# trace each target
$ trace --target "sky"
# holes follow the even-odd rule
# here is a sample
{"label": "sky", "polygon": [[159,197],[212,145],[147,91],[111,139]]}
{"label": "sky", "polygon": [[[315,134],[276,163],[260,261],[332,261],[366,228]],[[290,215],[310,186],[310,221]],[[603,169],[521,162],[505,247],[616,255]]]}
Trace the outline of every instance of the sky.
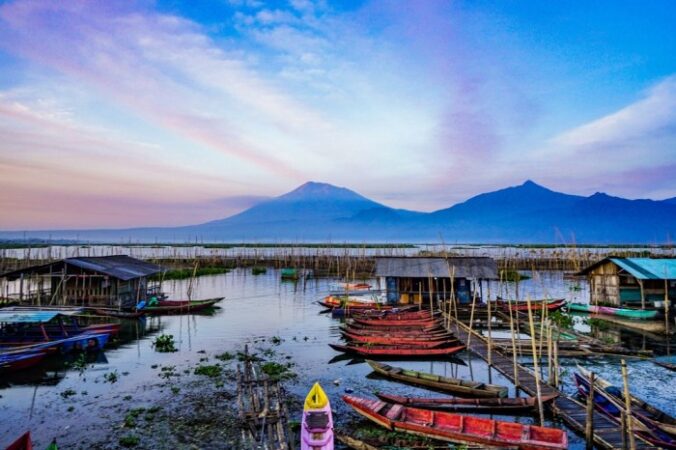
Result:
{"label": "sky", "polygon": [[676,196],[676,2],[605,1],[591,2],[391,0],[339,1],[318,0],[84,1],[0,0],[0,229],[94,228],[193,224],[226,217],[271,196],[280,195],[311,179],[347,187],[389,206],[425,211],[445,208],[477,194],[533,180],[552,189],[585,196],[600,191],[623,197],[661,199]]}

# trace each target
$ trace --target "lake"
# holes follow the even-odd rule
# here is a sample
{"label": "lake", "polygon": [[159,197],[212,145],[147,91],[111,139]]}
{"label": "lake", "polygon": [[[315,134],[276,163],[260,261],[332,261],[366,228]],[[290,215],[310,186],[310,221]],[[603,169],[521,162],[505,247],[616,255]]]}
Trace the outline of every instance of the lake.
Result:
{"label": "lake", "polygon": [[[158,317],[140,321],[125,321],[121,345],[106,351],[85,370],[65,369],[59,361],[50,361],[49,371],[42,369],[0,380],[0,449],[27,429],[31,429],[38,448],[43,448],[55,437],[64,448],[85,447],[88,440],[108,431],[122,403],[151,402],[156,396],[168,394],[151,389],[158,381],[159,368],[170,365],[179,373],[217,354],[241,350],[246,342],[253,351],[273,350],[279,359],[293,361],[297,378],[285,384],[290,393],[302,399],[314,381],[319,381],[330,397],[339,427],[358,418],[339,398],[348,390],[356,395],[371,396],[377,390],[401,395],[410,394],[431,395],[426,391],[368,376],[372,370],[365,363],[351,360],[331,361],[339,355],[326,344],[339,340],[339,321],[319,312],[323,309],[315,302],[328,293],[332,279],[314,279],[296,282],[281,282],[279,271],[269,270],[265,274],[253,276],[250,269],[236,269],[227,274],[199,277],[194,288],[193,298],[226,297],[214,314]],[[648,361],[629,359],[629,374],[633,392],[672,414],[676,413],[676,382],[672,373]],[[514,395],[514,388],[505,378],[476,357],[464,351],[459,356],[460,362],[391,361],[393,365],[510,386],[510,395]],[[586,301],[588,295],[586,282],[564,280],[561,272],[549,272],[520,283],[519,295],[564,297],[570,300]],[[616,383],[621,382],[618,357],[578,358],[562,359],[564,390],[573,394],[572,372],[578,362]],[[160,333],[173,335],[178,349],[176,353],[158,353],[152,346],[153,339]],[[189,280],[164,282],[171,298],[185,298]],[[513,286],[508,291],[496,283],[491,285],[491,295],[514,295]],[[569,432],[571,448],[583,448],[584,443],[576,434]],[[534,417],[524,416],[514,420],[533,423]],[[548,421],[548,425],[563,427],[558,423]],[[290,412],[300,419],[299,410]],[[579,320],[579,327],[589,327]]]}

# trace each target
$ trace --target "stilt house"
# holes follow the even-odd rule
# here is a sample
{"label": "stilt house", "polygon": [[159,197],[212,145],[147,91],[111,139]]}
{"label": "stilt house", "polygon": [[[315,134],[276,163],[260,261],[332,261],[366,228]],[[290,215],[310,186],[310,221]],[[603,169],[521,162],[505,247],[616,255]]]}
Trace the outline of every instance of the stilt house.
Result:
{"label": "stilt house", "polygon": [[676,259],[658,258],[622,258],[608,257],[582,270],[579,274],[588,276],[592,304],[614,306],[631,306],[643,308],[664,308],[666,301],[669,306],[676,298]]}
{"label": "stilt house", "polygon": [[459,303],[470,303],[475,293],[480,301],[483,297],[483,282],[498,279],[497,263],[489,257],[378,257],[376,261],[375,275],[378,277],[380,285],[385,287],[388,303],[415,303],[444,300],[448,300],[454,297]]}
{"label": "stilt house", "polygon": [[[133,307],[139,300],[146,298],[149,277],[162,271],[159,266],[124,255],[98,257],[80,257],[68,258],[42,265],[25,268],[0,275],[0,280],[6,280],[4,296],[13,298],[24,304],[75,306],[103,306],[119,308]],[[9,293],[9,282],[14,284],[13,293]]]}

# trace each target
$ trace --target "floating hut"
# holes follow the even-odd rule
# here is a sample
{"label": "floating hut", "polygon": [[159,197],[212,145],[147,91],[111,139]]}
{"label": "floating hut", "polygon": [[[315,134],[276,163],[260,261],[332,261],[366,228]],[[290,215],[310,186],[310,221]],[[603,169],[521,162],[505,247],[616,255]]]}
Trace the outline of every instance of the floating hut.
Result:
{"label": "floating hut", "polygon": [[662,309],[670,304],[676,299],[676,259],[659,258],[624,258],[608,257],[582,270],[579,274],[587,276],[590,284],[591,304],[614,306],[629,306],[654,309]]}
{"label": "floating hut", "polygon": [[378,279],[381,286],[385,287],[388,303],[418,303],[431,300],[449,300],[453,295],[459,303],[470,303],[475,292],[479,299],[483,299],[483,282],[498,279],[498,271],[496,261],[489,257],[376,257],[375,275]]}
{"label": "floating hut", "polygon": [[[42,265],[25,268],[0,275],[0,280],[5,282],[5,291],[3,295],[24,304],[74,306],[103,306],[119,308],[133,307],[138,301],[146,297],[150,276],[160,273],[162,269],[156,265],[124,255],[100,257],[80,257],[68,258]],[[9,293],[10,282],[14,284],[13,293]]]}

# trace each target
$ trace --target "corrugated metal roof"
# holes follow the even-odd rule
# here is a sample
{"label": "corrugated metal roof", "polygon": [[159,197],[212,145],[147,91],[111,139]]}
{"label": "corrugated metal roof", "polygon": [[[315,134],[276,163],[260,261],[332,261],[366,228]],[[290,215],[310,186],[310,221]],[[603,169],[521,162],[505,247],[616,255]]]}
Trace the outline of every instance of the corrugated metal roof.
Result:
{"label": "corrugated metal roof", "polygon": [[69,258],[44,265],[34,266],[2,274],[1,277],[11,281],[19,278],[22,274],[49,273],[51,270],[60,271],[65,263],[85,270],[92,271],[125,281],[140,277],[152,275],[161,272],[161,267],[157,265],[140,260],[124,255],[112,255],[114,256],[94,257],[79,257]]}
{"label": "corrugated metal roof", "polygon": [[591,265],[579,272],[580,275],[586,275],[592,272],[600,266],[609,262],[615,264],[638,279],[645,280],[676,280],[676,259],[662,258],[630,258],[608,257]]}
{"label": "corrugated metal roof", "polygon": [[619,266],[637,279],[652,280],[672,280],[676,279],[676,259],[632,258],[610,258],[611,261]]}
{"label": "corrugated metal roof", "polygon": [[152,275],[160,272],[161,268],[156,265],[124,255],[114,255],[116,256],[96,257],[86,257],[68,258],[64,260],[67,264],[76,266],[80,268],[105,274],[124,281],[140,277]]}
{"label": "corrugated metal roof", "polygon": [[448,278],[453,274],[455,278],[465,278],[498,279],[497,263],[490,257],[452,257],[447,258],[407,257],[378,257],[376,261],[375,276],[410,277],[421,278],[430,277],[439,277]]}

